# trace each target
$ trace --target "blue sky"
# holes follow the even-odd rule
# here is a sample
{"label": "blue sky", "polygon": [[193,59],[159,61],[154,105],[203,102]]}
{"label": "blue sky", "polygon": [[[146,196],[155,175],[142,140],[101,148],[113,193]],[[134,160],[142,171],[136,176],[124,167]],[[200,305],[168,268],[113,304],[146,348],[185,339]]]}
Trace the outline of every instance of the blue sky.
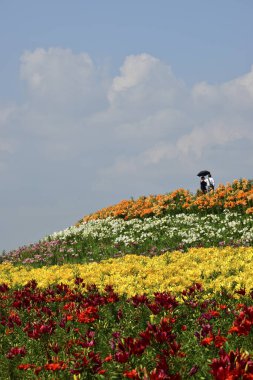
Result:
{"label": "blue sky", "polygon": [[252,15],[253,5],[251,0],[229,0],[215,1],[194,0],[84,1],[36,1],[0,0],[0,175],[1,179],[0,220],[0,251],[35,242],[46,235],[67,227],[86,214],[132,196],[163,193],[182,187],[195,191],[199,186],[196,172],[206,168],[212,171],[217,183],[225,183],[239,177],[252,178],[253,150],[252,118],[253,114],[253,53],[251,37],[253,33]]}

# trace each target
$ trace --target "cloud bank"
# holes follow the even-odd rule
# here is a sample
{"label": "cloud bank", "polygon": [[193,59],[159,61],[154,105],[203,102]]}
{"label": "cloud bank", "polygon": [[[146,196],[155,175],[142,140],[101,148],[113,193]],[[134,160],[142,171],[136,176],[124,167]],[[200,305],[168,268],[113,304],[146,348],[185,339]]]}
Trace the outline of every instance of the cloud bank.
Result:
{"label": "cloud bank", "polygon": [[[248,73],[227,83],[212,85],[205,83],[198,83],[192,88],[187,88],[181,80],[175,77],[170,66],[153,56],[145,54],[127,56],[120,69],[118,76],[112,78],[104,68],[96,66],[88,54],[75,54],[70,50],[58,48],[51,48],[25,52],[20,59],[20,78],[24,82],[25,100],[23,104],[0,109],[1,142],[0,147],[1,156],[17,153],[17,146],[21,147],[31,139],[36,145],[37,151],[48,160],[64,160],[90,156],[94,158],[94,168],[97,173],[97,178],[108,183],[108,176],[124,177],[125,172],[129,176],[137,172],[150,176],[164,165],[168,166],[176,162],[184,175],[183,164],[195,166],[197,161],[206,159],[214,147],[224,149],[224,154],[234,144],[252,141],[253,133],[251,125],[253,113],[253,69]],[[2,157],[1,164],[6,162]],[[97,159],[100,154],[102,159]]]}
{"label": "cloud bank", "polygon": [[14,201],[9,199],[11,191],[7,190],[6,196],[14,210],[9,213],[13,219],[15,206],[22,204],[21,216],[27,215],[27,210],[38,204],[44,209],[44,220],[54,211],[55,224],[60,214],[74,216],[79,212],[81,216],[86,213],[126,197],[170,191],[181,186],[194,190],[198,187],[196,172],[206,168],[212,171],[217,180],[222,182],[250,174],[253,162],[253,131],[252,127],[253,113],[253,67],[245,74],[225,83],[209,84],[201,81],[189,89],[181,79],[176,77],[168,64],[148,54],[131,55],[126,57],[117,76],[113,77],[106,67],[97,65],[87,53],[77,54],[68,49],[52,48],[46,50],[42,48],[25,52],[20,59],[20,77],[23,87],[22,101],[15,101],[10,105],[0,104],[0,175],[3,183],[18,191]]}

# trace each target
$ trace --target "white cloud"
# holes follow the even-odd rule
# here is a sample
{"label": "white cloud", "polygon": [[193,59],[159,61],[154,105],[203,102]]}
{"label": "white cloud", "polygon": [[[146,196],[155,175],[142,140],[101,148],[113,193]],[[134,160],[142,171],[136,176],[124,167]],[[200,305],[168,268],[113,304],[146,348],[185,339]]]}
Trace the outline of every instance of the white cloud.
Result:
{"label": "white cloud", "polygon": [[[21,78],[26,80],[31,90],[46,95],[52,95],[55,90],[57,93],[57,97],[68,95],[69,91],[79,89],[80,85],[87,83],[88,85],[95,72],[95,68],[91,59],[87,54],[83,54],[75,55],[69,50],[57,48],[51,48],[46,51],[45,49],[37,49],[32,52],[26,51],[21,58]],[[61,89],[68,90],[61,93]],[[72,88],[67,88],[72,83]]]}
{"label": "white cloud", "polygon": [[202,157],[208,147],[215,145],[225,146],[228,142],[240,139],[243,135],[239,128],[228,125],[221,121],[217,120],[209,124],[194,128],[190,133],[180,137],[177,143],[178,150],[187,157],[191,156],[193,154],[198,158]]}
{"label": "white cloud", "polygon": [[[231,109],[231,112],[240,110],[243,111],[248,108],[248,109],[252,110],[253,94],[253,67],[252,65],[250,72],[235,79],[218,85],[209,85],[208,83],[204,82],[199,83],[194,86],[192,93],[193,98],[196,106],[200,108],[203,106],[208,107],[216,106],[218,108],[220,105],[223,109],[227,107]],[[233,105],[233,109],[231,108]]]}
{"label": "white cloud", "polygon": [[108,96],[112,108],[117,112],[122,111],[124,116],[132,122],[133,119],[144,117],[151,115],[160,110],[172,107],[177,109],[179,98],[181,103],[184,103],[186,89],[182,82],[177,79],[173,74],[170,67],[159,60],[147,54],[132,56],[127,56],[120,70],[121,75],[114,78]]}
{"label": "white cloud", "polygon": [[242,107],[244,110],[247,106],[248,107],[252,109],[253,95],[253,65],[250,72],[229,82],[222,85],[221,89],[229,100],[235,105],[238,107]]}
{"label": "white cloud", "polygon": [[157,59],[147,54],[142,54],[138,56],[131,55],[127,57],[123,65],[120,70],[122,76],[115,77],[113,81],[112,88],[112,92],[116,93],[123,92],[128,89],[148,80],[151,72],[158,65],[160,65],[160,61]]}
{"label": "white cloud", "polygon": [[169,65],[148,54],[133,55],[127,56],[119,71],[119,75],[111,78],[105,69],[96,65],[88,54],[84,53],[77,54],[67,49],[51,48],[24,52],[21,58],[20,76],[27,89],[25,103],[18,107],[3,107],[0,111],[0,130],[1,136],[0,151],[9,152],[15,148],[21,157],[31,142],[34,150],[34,160],[40,160],[60,162],[68,161],[78,165],[78,160],[93,173],[95,187],[102,183],[107,175],[110,180],[107,185],[113,189],[115,178],[122,180],[124,176],[142,182],[146,176],[157,177],[159,171],[158,167],[163,168],[160,176],[169,168],[173,172],[176,165],[184,170],[184,164],[188,168],[212,157],[211,152],[219,147],[228,152],[235,143],[239,148],[244,140],[252,144],[252,129],[253,69],[248,73],[229,82],[213,85],[203,82],[189,88],[179,79],[175,77]]}
{"label": "white cloud", "polygon": [[191,116],[193,123],[193,128],[179,138],[177,144],[178,148],[185,156],[193,154],[200,159],[211,146],[222,146],[226,151],[226,146],[233,142],[244,140],[253,141],[252,119],[253,115],[253,68],[250,72],[242,76],[228,82],[217,85],[210,85],[206,83],[199,83],[194,86],[192,92],[192,100],[193,106]]}
{"label": "white cloud", "polygon": [[99,68],[96,67],[89,55],[85,53],[75,54],[70,49],[51,48],[47,50],[43,49],[37,49],[32,52],[27,51],[22,55],[21,60],[20,76],[27,84],[28,89],[30,93],[29,98],[29,102],[32,106],[44,111],[49,109],[52,114],[53,110],[56,113],[64,112],[65,114],[78,115],[83,114],[87,115],[98,111],[101,107],[107,105],[106,92],[106,78],[103,78]]}

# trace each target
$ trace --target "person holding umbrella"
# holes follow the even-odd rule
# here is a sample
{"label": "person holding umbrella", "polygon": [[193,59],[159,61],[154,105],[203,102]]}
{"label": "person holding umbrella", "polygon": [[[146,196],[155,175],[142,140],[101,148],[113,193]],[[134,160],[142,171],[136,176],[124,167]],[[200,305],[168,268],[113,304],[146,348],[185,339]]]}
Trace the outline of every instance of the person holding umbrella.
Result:
{"label": "person holding umbrella", "polygon": [[[209,180],[206,179],[205,176],[211,177],[211,173],[207,170],[202,170],[196,175],[200,177],[201,177],[200,184],[200,188],[202,192],[204,194],[208,192],[210,188],[210,184]],[[214,182],[213,180],[213,184],[214,186]]]}
{"label": "person holding umbrella", "polygon": [[200,188],[203,194],[206,194],[207,192],[207,182],[204,176],[201,176],[200,184]]}

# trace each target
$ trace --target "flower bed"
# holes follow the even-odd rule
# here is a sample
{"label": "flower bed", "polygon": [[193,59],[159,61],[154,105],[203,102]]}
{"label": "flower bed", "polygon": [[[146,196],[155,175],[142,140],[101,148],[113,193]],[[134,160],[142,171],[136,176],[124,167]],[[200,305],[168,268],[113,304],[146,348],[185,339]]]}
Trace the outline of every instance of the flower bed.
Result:
{"label": "flower bed", "polygon": [[150,294],[156,291],[170,291],[178,293],[195,281],[202,283],[204,287],[212,292],[220,291],[223,287],[229,290],[245,287],[248,292],[253,286],[252,268],[253,264],[253,247],[227,247],[223,248],[193,248],[186,252],[176,251],[153,257],[139,256],[133,254],[114,259],[86,264],[67,264],[59,266],[47,266],[40,268],[35,268],[28,266],[14,266],[10,263],[0,264],[0,278],[10,286],[23,285],[31,279],[35,279],[41,288],[54,284],[63,282],[69,285],[73,285],[76,275],[82,277],[86,285],[95,284],[100,289],[111,284],[120,295],[126,294],[130,296],[143,293]]}
{"label": "flower bed", "polygon": [[253,240],[253,220],[252,216],[226,210],[219,214],[200,215],[183,213],[175,215],[166,215],[162,217],[153,217],[142,219],[133,219],[126,221],[122,219],[115,219],[111,218],[95,220],[91,220],[79,226],[73,226],[61,231],[52,234],[38,243],[20,248],[11,252],[4,256],[4,260],[16,263],[37,265],[62,264],[68,262],[91,262],[123,255],[129,253],[144,254],[148,256],[157,255],[166,251],[180,250],[187,251],[190,247],[235,246],[252,246]]}
{"label": "flower bed", "polygon": [[220,185],[215,192],[204,195],[199,194],[193,195],[182,188],[168,195],[142,197],[137,200],[125,201],[84,218],[81,223],[46,237],[37,243],[17,249],[4,255],[0,268],[0,379],[76,380],[97,379],[176,380],[192,378],[226,380],[253,379],[252,327],[253,323],[253,282],[252,278],[253,256],[253,196],[252,181],[241,180],[225,186]]}
{"label": "flower bed", "polygon": [[216,190],[204,195],[199,192],[192,194],[187,190],[183,189],[178,189],[168,194],[162,195],[155,195],[143,196],[135,200],[124,200],[115,205],[110,206],[86,216],[76,224],[78,225],[89,220],[104,219],[108,217],[121,218],[128,220],[134,218],[143,218],[153,216],[161,216],[167,214],[173,214],[183,212],[198,212],[196,213],[209,212],[218,213],[226,209],[242,212],[249,214],[253,214],[253,182],[246,179],[236,180],[226,185],[220,184]]}
{"label": "flower bed", "polygon": [[203,289],[200,283],[196,283],[184,290],[176,297],[169,292],[157,292],[148,297],[144,294],[127,297],[118,295],[110,285],[99,292],[95,285],[88,287],[85,292],[82,279],[77,277],[73,288],[63,283],[40,290],[35,281],[31,281],[24,286],[10,289],[7,284],[0,285],[0,329],[1,333],[0,358],[1,375],[3,379],[120,379],[128,378],[148,380],[201,378],[222,380],[227,379],[251,379],[253,375],[252,357],[249,353],[252,349],[252,334],[253,316],[252,293],[247,294],[243,288],[232,294],[224,290],[210,297]]}

